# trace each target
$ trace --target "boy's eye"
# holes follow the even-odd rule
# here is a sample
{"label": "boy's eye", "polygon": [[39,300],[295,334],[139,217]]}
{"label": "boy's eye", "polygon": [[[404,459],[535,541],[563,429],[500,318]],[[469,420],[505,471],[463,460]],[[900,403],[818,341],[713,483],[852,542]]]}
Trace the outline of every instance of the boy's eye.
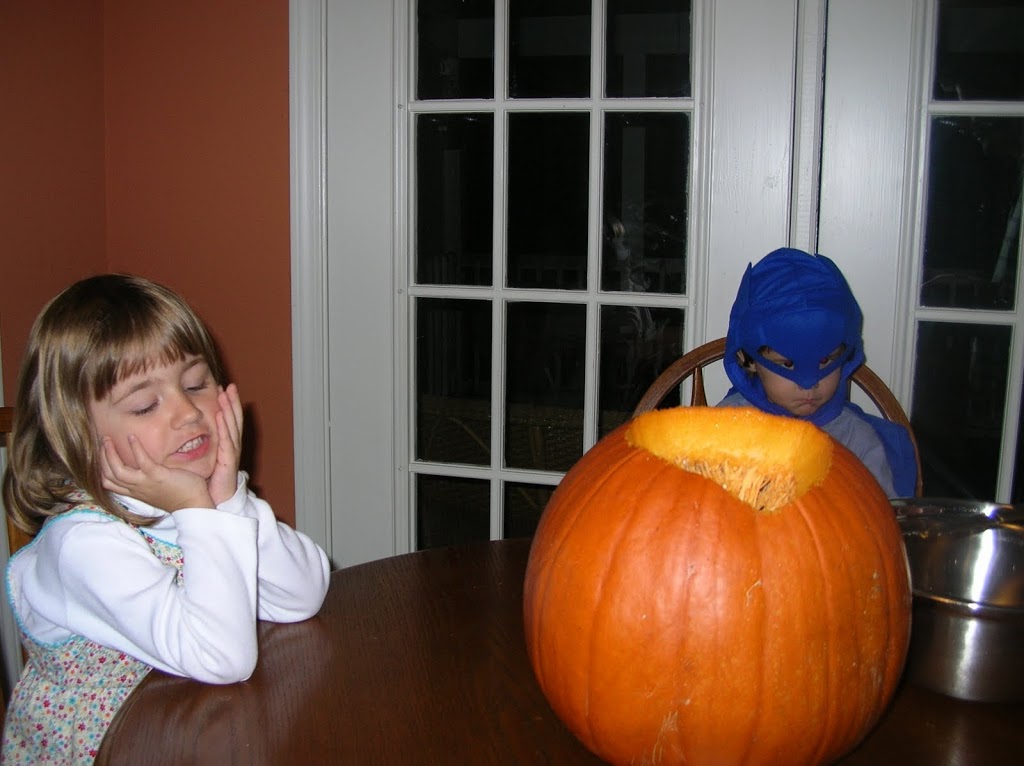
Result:
{"label": "boy's eye", "polygon": [[198,392],[203,390],[207,388],[209,384],[208,380],[204,379],[204,380],[198,383],[186,386],[186,390],[192,392]]}
{"label": "boy's eye", "polygon": [[134,408],[130,410],[130,414],[134,416],[141,416],[153,411],[156,407],[156,403],[154,402],[152,403],[140,408]]}

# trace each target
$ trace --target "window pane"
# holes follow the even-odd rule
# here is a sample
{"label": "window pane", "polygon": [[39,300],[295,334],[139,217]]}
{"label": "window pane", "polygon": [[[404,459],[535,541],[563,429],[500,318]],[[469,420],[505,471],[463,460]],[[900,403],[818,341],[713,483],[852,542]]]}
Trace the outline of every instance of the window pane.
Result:
{"label": "window pane", "polygon": [[417,0],[417,98],[423,100],[433,99],[488,98],[493,97],[494,67],[494,0]]}
{"label": "window pane", "polygon": [[460,478],[421,476],[416,476],[416,550],[480,541],[490,540],[489,485],[488,481]]}
{"label": "window pane", "polygon": [[691,1],[687,0],[607,0],[607,77],[606,92],[608,97],[689,97],[691,93],[690,68]]}
{"label": "window pane", "polygon": [[922,454],[924,495],[995,500],[1009,355],[1010,327],[923,321],[918,328],[916,369],[911,420]]}
{"label": "window pane", "polygon": [[418,298],[416,304],[416,386],[416,458],[420,460],[483,465],[490,465],[491,325],[491,309],[488,301]]}
{"label": "window pane", "polygon": [[508,286],[531,288],[583,289],[586,285],[588,233],[589,115],[585,113],[519,114],[509,115],[508,189]]}
{"label": "window pane", "polygon": [[926,306],[1012,310],[1015,305],[1015,290],[1020,238],[1022,170],[1024,166],[1024,120],[1019,118],[963,117],[944,116],[933,119],[929,162],[928,200],[921,302]]}
{"label": "window pane", "polygon": [[509,97],[515,98],[588,97],[590,92],[591,0],[511,0],[509,6]]}
{"label": "window pane", "polygon": [[511,302],[507,308],[507,401],[505,463],[508,467],[558,471],[568,470],[583,454],[583,415],[585,359],[585,307],[581,305],[523,302]]}
{"label": "window pane", "polygon": [[689,158],[689,115],[684,113],[609,113],[605,122],[605,166],[601,287],[604,291],[684,293],[686,280],[687,185]]}
{"label": "window pane", "polygon": [[416,118],[416,281],[420,284],[490,285],[492,281],[493,181],[493,114],[426,114]]}
{"label": "window pane", "polygon": [[509,482],[504,484],[504,519],[502,537],[506,539],[520,537],[533,537],[540,517],[555,488],[551,486]]}
{"label": "window pane", "polygon": [[[603,436],[628,419],[643,394],[658,375],[683,353],[684,312],[676,309],[633,306],[604,306],[601,310],[599,401],[599,436]],[[666,406],[679,403],[678,395],[674,394],[665,402]]]}
{"label": "window pane", "polygon": [[938,100],[1024,100],[1024,3],[1012,0],[940,0],[938,10],[938,30],[934,90],[934,98]]}

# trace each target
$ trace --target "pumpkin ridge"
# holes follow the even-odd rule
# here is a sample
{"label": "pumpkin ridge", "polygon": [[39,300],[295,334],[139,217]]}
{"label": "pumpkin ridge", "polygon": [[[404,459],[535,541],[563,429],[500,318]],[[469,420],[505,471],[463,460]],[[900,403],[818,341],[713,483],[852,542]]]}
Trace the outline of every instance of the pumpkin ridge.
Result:
{"label": "pumpkin ridge", "polygon": [[[633,508],[616,530],[614,536],[608,542],[602,564],[605,571],[614,570],[625,565],[622,561],[624,543],[633,539],[631,531],[647,521],[646,514],[642,509]],[[604,609],[594,609],[591,614],[590,636],[587,653],[588,678],[600,678],[599,667],[597,663],[602,661],[594,647],[604,639],[601,632],[593,628],[603,620],[614,625],[615,619],[610,620]],[[594,684],[589,682],[586,686],[586,698],[584,702],[584,714],[590,739],[599,751],[605,750],[612,752],[606,743],[607,731],[601,737],[594,727],[595,722],[590,713]],[[666,464],[644,476],[644,483],[631,485],[630,491],[642,496],[661,481],[663,472],[675,470],[671,465]],[[603,605],[607,581],[603,579],[596,585],[598,603]],[[631,457],[645,462],[648,458],[644,453],[634,453]],[[608,604],[607,608],[612,609],[615,604]]]}
{"label": "pumpkin ridge", "polygon": [[[819,734],[814,746],[815,756],[812,763],[825,763],[829,742],[834,740],[838,714],[835,708],[835,695],[832,686],[832,680],[835,673],[836,653],[832,648],[832,636],[827,636],[825,664],[830,670],[824,674],[822,692],[825,704],[825,713],[822,726],[818,728]],[[807,508],[800,506],[798,516],[807,530],[814,544],[819,569],[822,573],[831,572],[832,567],[828,566],[827,558],[824,554],[816,524],[809,519]],[[836,618],[835,610],[831,593],[830,577],[823,577],[825,592],[824,600],[826,611],[825,624],[834,626]]]}
{"label": "pumpkin ridge", "polygon": [[[551,607],[547,599],[555,580],[548,573],[565,554],[565,549],[575,530],[587,521],[587,511],[596,497],[600,497],[630,463],[647,460],[646,454],[629,449],[623,438],[613,438],[614,431],[604,441],[597,444],[586,454],[592,459],[598,458],[599,479],[595,481],[581,473],[570,471],[568,485],[563,481],[552,497],[548,504],[561,509],[570,508],[575,512],[570,515],[552,516],[548,522],[555,525],[558,535],[537,560],[540,570],[536,575],[544,578],[545,585],[544,592],[534,596],[537,605],[536,612],[540,617],[529,622],[537,647],[544,619],[560,620],[561,614],[550,615]],[[540,651],[534,664],[542,687],[548,674],[542,665],[548,657]],[[590,718],[590,691],[588,687],[583,712],[585,722],[593,737],[592,724]],[[620,529],[628,526],[628,520],[623,520]],[[528,569],[532,567],[533,558],[532,551]],[[556,502],[555,495],[563,495]],[[586,664],[592,664],[589,656]],[[527,582],[533,578],[528,575]]]}
{"label": "pumpkin ridge", "polygon": [[[546,545],[543,556],[536,558],[531,554],[528,564],[527,583],[541,581],[544,585],[544,592],[533,594],[530,599],[537,605],[535,611],[542,617],[528,621],[533,637],[532,646],[538,646],[540,642],[541,622],[548,614],[548,596],[554,581],[547,573],[563,551],[567,540],[571,538],[572,531],[584,516],[584,511],[595,495],[599,495],[604,484],[609,481],[624,464],[635,456],[625,452],[613,461],[609,459],[610,467],[602,471],[600,480],[583,484],[581,475],[570,471],[553,494],[549,506],[572,509],[576,512],[566,520],[552,516],[541,520],[542,525],[546,521],[548,525],[557,523],[559,535],[550,543]],[[538,653],[534,664],[542,686],[546,671],[543,665],[545,658],[543,653]],[[610,437],[605,445],[610,453],[615,451],[609,448],[617,445]],[[563,502],[561,498],[556,501],[557,495],[569,495],[572,502]],[[591,454],[603,448],[600,442],[586,454]],[[528,572],[536,566],[539,570],[535,575]],[[544,539],[542,535],[536,534],[534,540]],[[582,494],[578,498],[573,495],[577,490]],[[567,476],[571,483],[565,484]]]}

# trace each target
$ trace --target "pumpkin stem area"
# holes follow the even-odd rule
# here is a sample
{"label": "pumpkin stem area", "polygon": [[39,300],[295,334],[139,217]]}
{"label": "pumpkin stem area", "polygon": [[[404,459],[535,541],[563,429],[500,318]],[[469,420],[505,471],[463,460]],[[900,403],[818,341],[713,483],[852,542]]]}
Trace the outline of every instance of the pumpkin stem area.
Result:
{"label": "pumpkin stem area", "polygon": [[771,512],[786,505],[823,481],[831,466],[833,446],[830,437],[812,424],[792,418],[767,414],[754,408],[704,407],[679,407],[640,414],[627,429],[624,439],[632,446],[645,450],[685,471],[698,474],[718,484],[735,497],[759,511]]}

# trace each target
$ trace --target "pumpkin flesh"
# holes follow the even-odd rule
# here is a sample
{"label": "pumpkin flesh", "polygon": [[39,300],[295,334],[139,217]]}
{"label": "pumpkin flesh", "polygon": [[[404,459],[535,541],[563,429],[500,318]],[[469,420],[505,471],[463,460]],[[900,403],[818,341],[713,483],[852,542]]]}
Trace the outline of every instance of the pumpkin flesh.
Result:
{"label": "pumpkin flesh", "polygon": [[[765,452],[769,438],[736,439],[732,428],[751,434],[751,423],[768,417],[772,433],[801,422],[758,413],[716,410],[741,419],[709,431],[704,407],[649,413],[663,421],[627,424],[601,441],[568,473],[546,509],[533,544],[526,578],[524,609],[527,644],[538,681],[557,714],[592,751],[615,764],[828,763],[853,747],[876,721],[895,689],[909,637],[910,584],[901,537],[887,499],[857,458],[816,429],[775,439],[798,447],[762,458],[734,450],[737,442]],[[749,504],[724,487],[714,469],[724,461],[717,449],[726,449],[744,477],[735,486],[788,485],[787,501]],[[663,453],[659,430],[698,434]],[[678,466],[709,463],[714,480]],[[640,433],[649,426],[656,434],[652,441]],[[700,430],[686,417],[697,411]]]}

